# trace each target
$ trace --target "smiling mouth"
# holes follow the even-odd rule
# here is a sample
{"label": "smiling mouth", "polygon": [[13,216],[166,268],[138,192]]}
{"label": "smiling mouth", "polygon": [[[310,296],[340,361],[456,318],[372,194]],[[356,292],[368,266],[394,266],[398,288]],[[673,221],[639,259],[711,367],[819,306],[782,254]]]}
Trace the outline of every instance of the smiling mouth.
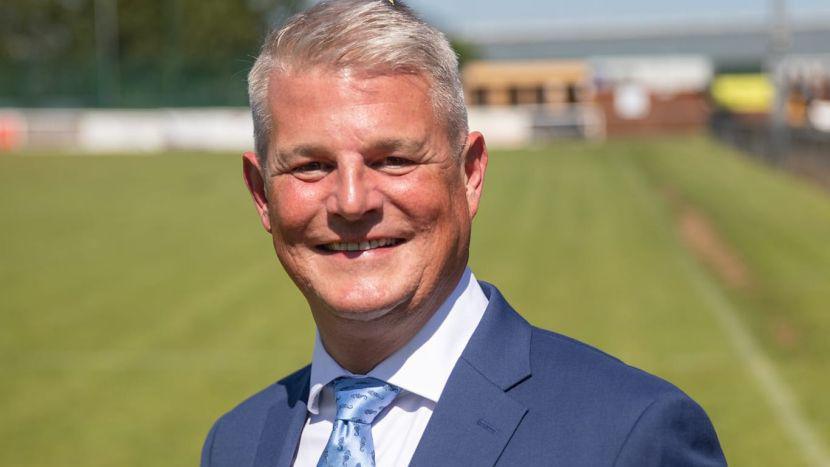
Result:
{"label": "smiling mouth", "polygon": [[351,251],[366,251],[379,248],[390,247],[403,243],[404,239],[390,238],[385,238],[383,239],[379,239],[356,242],[335,242],[319,245],[318,248],[323,250],[332,252]]}

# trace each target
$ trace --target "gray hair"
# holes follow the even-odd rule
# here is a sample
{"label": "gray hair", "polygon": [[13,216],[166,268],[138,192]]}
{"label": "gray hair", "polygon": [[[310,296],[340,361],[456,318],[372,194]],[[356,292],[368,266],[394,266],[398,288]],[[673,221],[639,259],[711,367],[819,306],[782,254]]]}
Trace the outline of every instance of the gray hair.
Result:
{"label": "gray hair", "polygon": [[317,66],[376,75],[399,73],[424,75],[430,82],[433,107],[437,116],[445,120],[451,146],[461,148],[467,135],[467,115],[456,55],[443,34],[420,19],[401,0],[327,0],[291,18],[281,29],[270,32],[263,43],[260,53],[248,77],[248,90],[254,125],[255,149],[262,168],[266,166],[273,123],[268,103],[269,79],[274,71],[285,73]]}

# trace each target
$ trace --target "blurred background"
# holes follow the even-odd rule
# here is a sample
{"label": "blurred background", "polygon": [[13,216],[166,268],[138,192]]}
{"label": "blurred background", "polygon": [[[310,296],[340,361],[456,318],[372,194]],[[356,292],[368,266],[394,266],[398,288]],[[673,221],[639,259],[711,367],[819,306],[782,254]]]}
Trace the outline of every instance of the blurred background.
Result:
{"label": "blurred background", "polygon": [[[713,419],[730,464],[760,466],[830,466],[830,142],[830,7],[825,0],[568,1],[412,0],[409,4],[449,36],[460,56],[471,129],[482,130],[492,151],[487,190],[474,230],[471,265],[478,277],[498,285],[510,302],[534,324],[576,337],[675,383],[701,403]],[[253,148],[245,79],[265,32],[311,2],[300,0],[4,0],[0,5],[0,359],[5,374],[0,383],[0,465],[194,465],[211,422],[245,397],[309,361],[314,329],[305,302],[282,271],[257,220],[240,177],[239,152]]]}

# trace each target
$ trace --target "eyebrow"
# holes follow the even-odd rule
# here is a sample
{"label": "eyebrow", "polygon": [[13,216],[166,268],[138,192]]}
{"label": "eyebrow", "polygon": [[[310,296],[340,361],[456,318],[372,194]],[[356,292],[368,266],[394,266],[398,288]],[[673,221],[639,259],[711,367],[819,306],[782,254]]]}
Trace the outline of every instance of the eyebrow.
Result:
{"label": "eyebrow", "polygon": [[388,152],[400,151],[401,150],[408,152],[415,152],[420,150],[426,142],[425,140],[402,139],[394,138],[386,138],[375,141],[366,148],[367,152],[375,151]]}
{"label": "eyebrow", "polygon": [[[415,152],[420,151],[423,147],[426,141],[412,139],[392,138],[383,138],[373,141],[361,150],[363,153],[392,152],[398,151]],[[278,152],[278,156],[284,160],[291,157],[302,157],[327,156],[333,154],[326,146],[311,144],[302,144]]]}
{"label": "eyebrow", "polygon": [[278,151],[278,157],[284,160],[291,157],[308,157],[331,154],[330,152],[326,147],[318,145],[306,145],[302,144],[288,149]]}

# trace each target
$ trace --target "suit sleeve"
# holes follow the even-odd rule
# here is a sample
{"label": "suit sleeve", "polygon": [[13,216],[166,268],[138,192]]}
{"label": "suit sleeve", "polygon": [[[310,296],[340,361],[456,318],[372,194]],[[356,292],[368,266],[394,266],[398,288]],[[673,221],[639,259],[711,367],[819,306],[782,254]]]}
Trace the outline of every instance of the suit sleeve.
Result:
{"label": "suit sleeve", "polygon": [[213,448],[214,440],[217,430],[222,420],[221,418],[216,421],[210,430],[206,438],[202,449],[200,467],[210,467],[212,464],[211,460]]}
{"label": "suit sleeve", "polygon": [[660,397],[645,409],[631,430],[616,459],[614,465],[620,467],[649,467],[664,466],[681,467],[688,466],[703,467],[726,466],[727,464],[713,426],[701,407],[679,390]]}

